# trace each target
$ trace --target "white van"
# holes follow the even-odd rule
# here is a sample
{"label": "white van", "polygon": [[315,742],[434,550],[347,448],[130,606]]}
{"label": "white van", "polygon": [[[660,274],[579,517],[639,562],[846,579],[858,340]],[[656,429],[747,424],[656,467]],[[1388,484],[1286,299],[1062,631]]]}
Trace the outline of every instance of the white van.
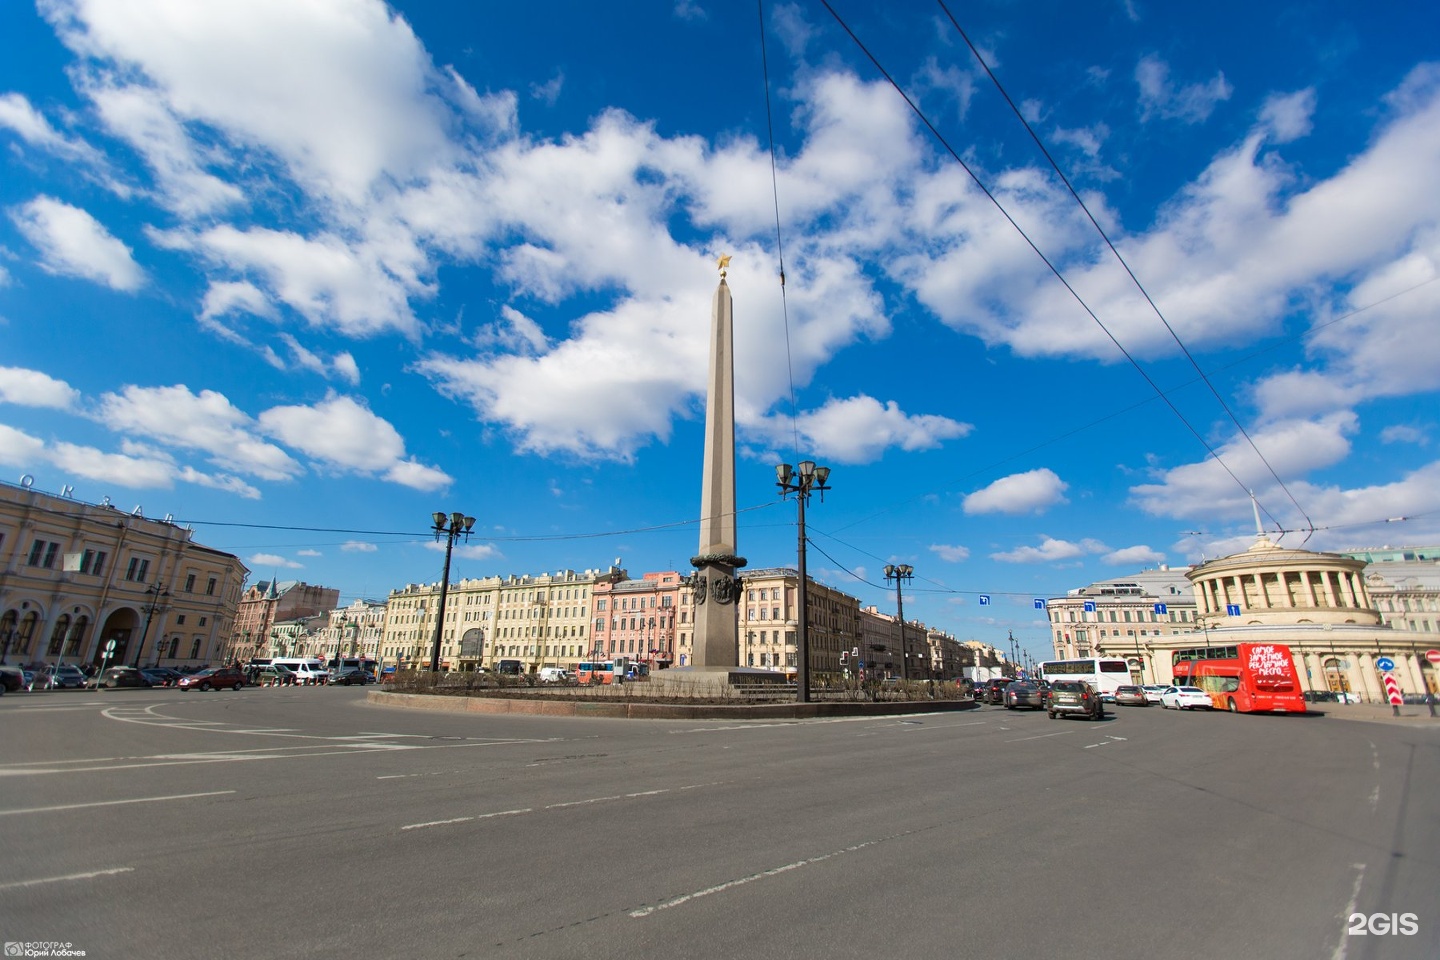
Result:
{"label": "white van", "polygon": [[568,669],[557,667],[542,667],[537,675],[540,683],[570,685],[577,683],[576,675]]}
{"label": "white van", "polygon": [[296,675],[296,683],[303,685],[317,685],[325,683],[328,679],[328,671],[324,662],[317,658],[274,658],[272,664],[286,667]]}

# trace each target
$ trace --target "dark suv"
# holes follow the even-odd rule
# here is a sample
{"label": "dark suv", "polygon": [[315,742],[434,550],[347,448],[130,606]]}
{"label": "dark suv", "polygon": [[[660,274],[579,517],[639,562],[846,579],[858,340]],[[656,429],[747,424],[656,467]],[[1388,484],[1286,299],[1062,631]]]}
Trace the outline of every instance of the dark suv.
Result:
{"label": "dark suv", "polygon": [[977,690],[976,699],[989,704],[1001,705],[1005,703],[1004,691],[1009,684],[1015,682],[1014,678],[994,678],[986,682],[984,686]]}
{"label": "dark suv", "polygon": [[1087,683],[1080,681],[1057,681],[1052,683],[1047,704],[1048,717],[1053,720],[1059,715],[1079,715],[1095,720],[1104,720],[1103,702],[1100,697]]}

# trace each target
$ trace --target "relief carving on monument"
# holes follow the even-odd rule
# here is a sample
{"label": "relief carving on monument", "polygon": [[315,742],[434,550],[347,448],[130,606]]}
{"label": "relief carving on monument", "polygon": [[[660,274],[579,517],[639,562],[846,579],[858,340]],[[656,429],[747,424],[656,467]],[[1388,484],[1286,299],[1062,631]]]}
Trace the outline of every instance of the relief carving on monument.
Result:
{"label": "relief carving on monument", "polygon": [[710,586],[712,595],[718,604],[729,604],[735,602],[738,598],[740,591],[739,583],[736,579],[727,575],[717,575],[711,578]]}

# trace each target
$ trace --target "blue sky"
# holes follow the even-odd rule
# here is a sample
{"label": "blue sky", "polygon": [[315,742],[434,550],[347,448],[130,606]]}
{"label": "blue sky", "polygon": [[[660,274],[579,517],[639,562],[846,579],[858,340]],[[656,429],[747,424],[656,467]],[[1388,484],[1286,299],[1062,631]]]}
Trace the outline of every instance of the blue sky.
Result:
{"label": "blue sky", "polygon": [[[1062,3],[764,3],[764,52],[756,6],[685,1],[601,5],[269,0],[201,5],[145,0],[45,0],[0,8],[0,468],[39,487],[194,524],[200,541],[241,555],[259,580],[275,575],[338,587],[346,599],[438,579],[442,557],[425,529],[434,509],[475,515],[475,536],[456,553],[455,578],[624,565],[632,572],[686,567],[697,547],[706,341],[717,254],[728,252],[736,318],[739,548],[755,567],[795,563],[794,505],[777,499],[772,465],[807,458],[832,466],[832,491],[809,511],[813,575],[888,611],[887,561],[914,565],[905,611],[968,640],[1018,636],[1037,656],[1049,647],[1033,598],[1164,563],[1181,566],[1249,545],[1253,488],[1273,537],[1319,549],[1439,541],[1440,233],[1440,23],[1427,5]],[[958,22],[1140,282],[1134,283],[966,46]],[[848,26],[938,133],[932,133],[845,30]]]}

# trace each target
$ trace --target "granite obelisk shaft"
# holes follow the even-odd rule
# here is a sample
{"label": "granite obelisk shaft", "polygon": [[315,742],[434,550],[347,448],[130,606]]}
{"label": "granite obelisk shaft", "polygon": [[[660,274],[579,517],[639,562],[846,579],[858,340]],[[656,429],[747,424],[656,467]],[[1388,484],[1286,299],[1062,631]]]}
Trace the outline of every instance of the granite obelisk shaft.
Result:
{"label": "granite obelisk shaft", "polygon": [[693,580],[694,616],[693,667],[732,668],[738,666],[738,631],[737,610],[740,588],[734,572],[747,564],[737,553],[735,476],[733,326],[733,303],[723,270],[729,258],[721,258],[721,278],[713,299],[711,327],[699,552],[691,561],[696,570]]}

